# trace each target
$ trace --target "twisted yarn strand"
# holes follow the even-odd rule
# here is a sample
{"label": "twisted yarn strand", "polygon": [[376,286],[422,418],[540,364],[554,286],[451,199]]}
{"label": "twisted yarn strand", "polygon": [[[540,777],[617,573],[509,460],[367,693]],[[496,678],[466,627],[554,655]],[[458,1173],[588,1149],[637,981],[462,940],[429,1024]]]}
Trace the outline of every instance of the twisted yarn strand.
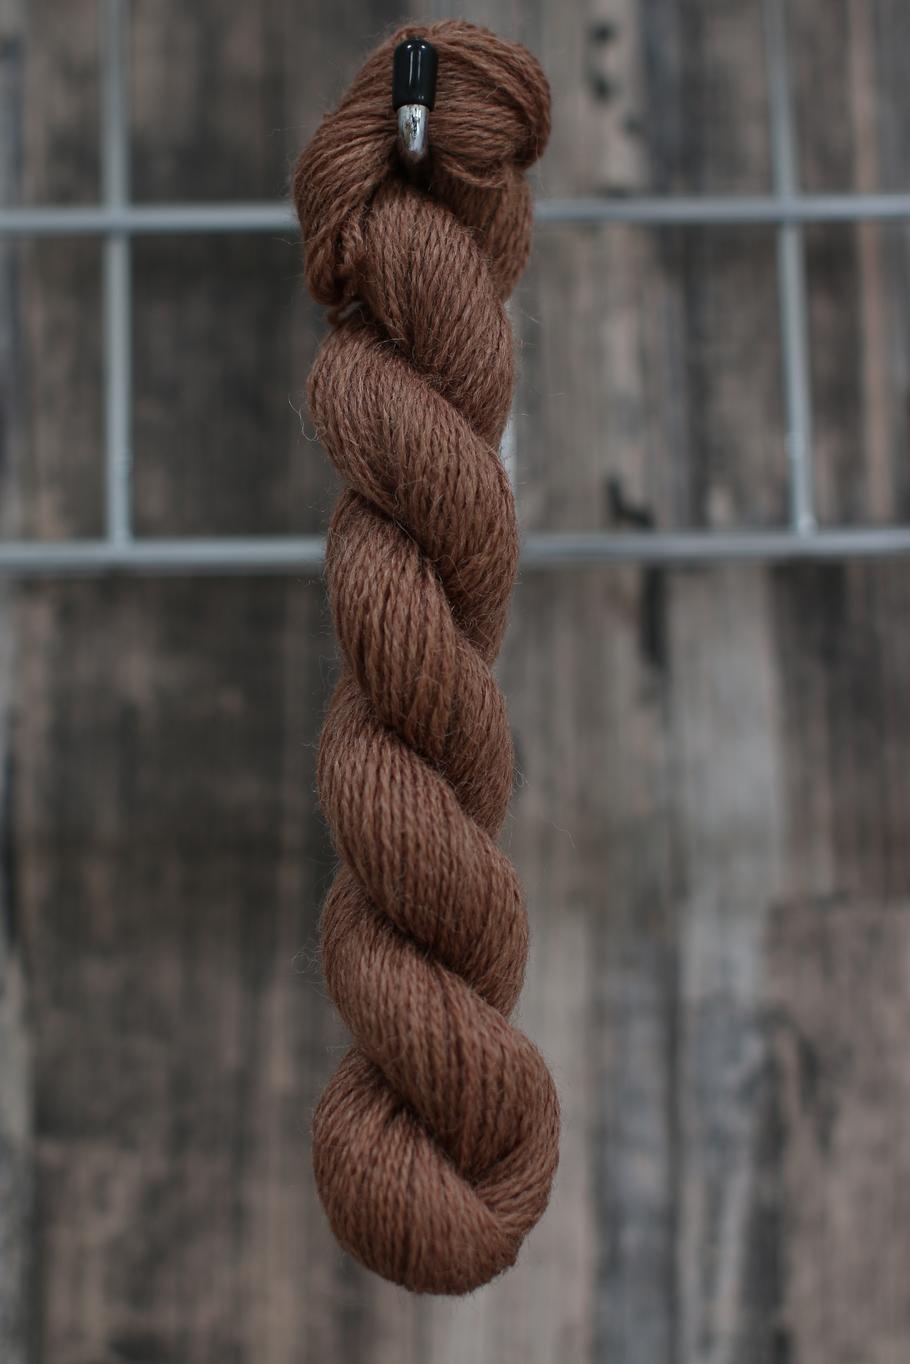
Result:
{"label": "twisted yarn strand", "polygon": [[[501,643],[517,562],[518,538],[512,493],[497,453],[513,389],[513,345],[503,304],[526,263],[531,237],[531,195],[522,173],[547,142],[549,111],[547,80],[530,52],[465,22],[403,28],[372,54],[335,112],[328,114],[295,168],[294,195],[304,233],[309,290],[331,308],[334,326],[311,369],[308,400],[317,431],[346,485],[334,511],[327,540],[327,578],[344,664],[322,734],[318,768],[319,794],[342,864],[322,914],[322,957],[326,984],[355,1041],[320,1100],[314,1119],[314,1170],[321,1198],[339,1242],[370,1269],[415,1291],[463,1294],[512,1265],[525,1236],[544,1211],[557,1161],[559,1110],[550,1074],[533,1044],[508,1021],[521,989],[527,953],[527,921],[516,871],[496,845],[512,784],[512,747],[503,698],[490,670]],[[393,47],[406,35],[427,36],[439,52],[439,91],[430,124],[431,162],[428,182],[420,188],[397,168],[390,81]]]}

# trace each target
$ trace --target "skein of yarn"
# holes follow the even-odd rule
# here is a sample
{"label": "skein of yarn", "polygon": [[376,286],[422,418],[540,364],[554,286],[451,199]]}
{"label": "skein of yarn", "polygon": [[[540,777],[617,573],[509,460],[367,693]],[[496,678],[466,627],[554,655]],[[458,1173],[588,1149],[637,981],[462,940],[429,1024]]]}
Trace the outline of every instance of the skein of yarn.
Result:
{"label": "skein of yarn", "polygon": [[[530,52],[469,23],[453,21],[405,27],[373,51],[336,110],[327,115],[297,164],[292,187],[304,237],[307,284],[334,324],[309,374],[309,404],[317,431],[346,485],[331,516],[325,570],[344,664],[322,734],[318,768],[319,795],[342,864],[323,911],[322,956],[325,984],[355,1040],[317,1105],[313,1132],[315,1180],[339,1243],[370,1269],[416,1292],[470,1292],[510,1266],[546,1205],[558,1157],[559,1104],[547,1066],[531,1042],[508,1021],[521,989],[527,953],[527,922],[517,873],[496,844],[512,786],[513,753],[504,702],[490,669],[502,640],[519,551],[514,501],[498,453],[513,388],[513,341],[503,305],[527,262],[532,230],[532,200],[523,172],[541,153],[549,132],[549,91],[542,70]],[[396,118],[391,99],[393,52],[407,36],[426,39],[438,55],[438,85],[424,170],[409,174],[396,153]]]}

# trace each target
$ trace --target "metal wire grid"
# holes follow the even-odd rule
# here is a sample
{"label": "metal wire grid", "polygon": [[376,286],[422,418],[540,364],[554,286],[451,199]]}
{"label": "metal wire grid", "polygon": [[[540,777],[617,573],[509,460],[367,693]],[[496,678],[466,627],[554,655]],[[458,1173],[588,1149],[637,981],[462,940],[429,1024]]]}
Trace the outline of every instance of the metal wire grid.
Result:
{"label": "metal wire grid", "polygon": [[[538,223],[628,223],[657,226],[776,225],[784,398],[789,459],[790,518],[787,527],[757,531],[535,533],[523,540],[522,563],[528,567],[617,562],[668,563],[843,557],[910,553],[910,527],[818,528],[813,503],[811,406],[803,228],[808,223],[910,218],[910,194],[805,195],[800,193],[786,26],[786,0],[764,0],[774,193],[769,196],[542,200],[535,205]],[[317,536],[137,538],[133,533],[131,511],[132,423],[131,244],[134,234],[275,232],[297,227],[289,205],[281,203],[131,204],[128,90],[128,0],[102,0],[104,39],[102,139],[103,202],[95,207],[0,207],[0,236],[94,235],[103,237],[105,536],[95,540],[0,542],[0,575],[27,577],[122,572],[250,574],[319,571],[323,557],[323,540]]]}

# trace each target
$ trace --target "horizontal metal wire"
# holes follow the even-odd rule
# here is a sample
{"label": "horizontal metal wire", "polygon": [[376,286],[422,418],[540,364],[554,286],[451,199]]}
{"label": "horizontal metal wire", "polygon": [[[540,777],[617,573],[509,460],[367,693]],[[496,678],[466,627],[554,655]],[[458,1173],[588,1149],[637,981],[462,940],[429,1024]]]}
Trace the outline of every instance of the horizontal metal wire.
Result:
{"label": "horizontal metal wire", "polygon": [[[910,219],[910,194],[856,194],[820,195],[801,194],[792,196],[618,197],[538,200],[534,208],[538,224],[574,224],[624,223],[651,226],[773,225],[785,223],[842,222]],[[162,234],[296,232],[297,224],[292,207],[284,202],[252,202],[244,203],[132,204],[114,208],[101,205],[14,207],[0,209],[0,236],[69,236],[115,234],[148,235]]]}
{"label": "horizontal metal wire", "polygon": [[[829,528],[802,534],[784,529],[739,532],[705,531],[624,533],[602,532],[529,533],[522,542],[522,568],[527,570],[608,564],[691,565],[725,562],[780,562],[910,554],[910,527]],[[17,578],[36,578],[54,576],[89,577],[107,573],[228,576],[321,572],[325,544],[322,536],[261,537],[141,538],[124,543],[102,540],[56,542],[0,541],[0,575]]]}

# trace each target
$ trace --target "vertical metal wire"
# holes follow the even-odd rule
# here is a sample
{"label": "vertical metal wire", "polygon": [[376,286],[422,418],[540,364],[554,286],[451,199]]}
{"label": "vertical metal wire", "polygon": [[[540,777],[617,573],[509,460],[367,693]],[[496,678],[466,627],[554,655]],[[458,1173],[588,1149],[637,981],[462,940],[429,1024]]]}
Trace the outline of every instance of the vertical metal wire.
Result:
{"label": "vertical metal wire", "polygon": [[[794,531],[810,534],[816,527],[812,465],[812,413],[803,228],[796,222],[782,222],[777,229],[778,280],[784,392],[789,462],[790,520]],[[774,192],[779,199],[790,200],[798,191],[798,163],[786,24],[786,0],[765,0],[766,61],[768,74]]]}
{"label": "vertical metal wire", "polygon": [[[513,401],[501,440],[499,453],[508,477],[512,492],[517,504],[517,434],[515,422],[514,394]],[[515,322],[511,300],[505,303],[505,309],[510,328],[514,331]]]}
{"label": "vertical metal wire", "polygon": [[[129,233],[113,230],[105,235],[103,251],[104,389],[105,438],[105,513],[107,539],[121,545],[132,539],[130,502],[132,425],[131,288],[131,250]],[[125,207],[129,198],[128,25],[127,0],[104,0],[102,11],[104,19],[103,46],[104,51],[102,149],[103,200],[106,207],[116,210]]]}
{"label": "vertical metal wire", "polygon": [[517,502],[517,486],[516,482],[517,472],[516,466],[517,448],[514,407],[509,415],[502,437],[500,445],[500,456]]}

